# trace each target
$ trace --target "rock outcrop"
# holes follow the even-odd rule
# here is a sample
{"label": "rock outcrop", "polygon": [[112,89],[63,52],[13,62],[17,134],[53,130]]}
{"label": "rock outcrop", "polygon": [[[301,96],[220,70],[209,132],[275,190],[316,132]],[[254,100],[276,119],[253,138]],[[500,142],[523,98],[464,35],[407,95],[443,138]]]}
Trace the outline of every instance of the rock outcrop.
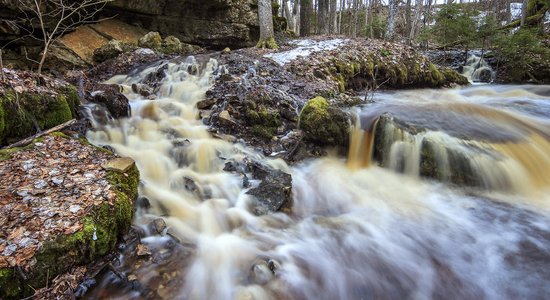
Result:
{"label": "rock outcrop", "polygon": [[171,0],[142,0],[138,1],[130,0],[117,0],[108,4],[103,13],[109,16],[116,15],[119,20],[153,31],[157,31],[163,35],[172,35],[184,42],[222,49],[226,47],[237,47],[253,46],[259,35],[256,1],[250,0],[227,1],[221,0],[185,0],[181,1]]}
{"label": "rock outcrop", "polygon": [[[74,267],[88,263],[101,257],[113,250],[119,236],[129,229],[133,216],[133,206],[136,198],[139,179],[139,173],[133,161],[127,158],[116,158],[111,152],[97,148],[83,141],[70,138],[57,133],[36,140],[30,145],[20,149],[0,150],[0,197],[0,281],[0,297],[4,299],[18,299],[32,295],[37,290],[50,284],[52,279]],[[42,298],[40,294],[35,297]]]}
{"label": "rock outcrop", "polygon": [[[6,82],[0,83],[0,146],[12,143],[41,131],[48,129],[68,121],[76,117],[77,113],[77,107],[81,104],[76,88],[63,81],[44,76],[37,79],[33,73],[19,72],[5,69]],[[37,80],[43,81],[43,85],[36,85]]]}

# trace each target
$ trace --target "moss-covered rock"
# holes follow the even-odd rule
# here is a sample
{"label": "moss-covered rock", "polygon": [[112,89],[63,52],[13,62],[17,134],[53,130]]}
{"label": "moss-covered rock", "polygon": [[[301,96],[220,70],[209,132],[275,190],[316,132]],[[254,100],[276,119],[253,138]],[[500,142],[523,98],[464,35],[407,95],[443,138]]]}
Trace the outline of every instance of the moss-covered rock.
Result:
{"label": "moss-covered rock", "polygon": [[57,91],[45,92],[18,92],[13,89],[8,89],[0,94],[0,145],[4,145],[32,135],[40,130],[45,130],[66,122],[76,117],[77,109],[80,102],[76,89],[71,86],[64,86]]}
{"label": "moss-covered rock", "polygon": [[161,50],[163,53],[170,54],[178,54],[182,52],[183,50],[183,46],[181,42],[177,37],[173,36],[168,36],[162,41]]}
{"label": "moss-covered rock", "polygon": [[419,88],[433,88],[449,86],[456,84],[468,84],[467,79],[455,71],[438,68],[419,52],[412,48],[404,45],[373,40],[363,40],[355,39],[345,43],[336,50],[326,51],[320,51],[305,58],[299,58],[287,64],[287,69],[296,74],[307,78],[316,77],[333,84],[334,90],[341,93],[350,90],[360,91],[365,89],[374,90],[380,89]]}
{"label": "moss-covered rock", "polygon": [[[32,295],[34,290],[45,286],[58,275],[63,273],[76,266],[85,264],[105,255],[112,251],[119,237],[128,230],[133,218],[133,205],[137,196],[139,180],[139,171],[133,162],[127,170],[105,170],[100,172],[104,177],[97,180],[107,180],[110,197],[99,203],[94,202],[85,208],[85,212],[80,218],[81,229],[71,234],[62,233],[50,237],[44,240],[31,259],[32,263],[28,264],[16,272],[17,267],[0,267],[0,299],[16,299]],[[48,143],[70,147],[79,147],[86,148],[89,156],[98,156],[97,161],[108,161],[115,156],[91,145],[85,141],[79,141],[55,135],[44,137],[23,149],[14,149],[9,153],[2,153],[1,157],[15,159],[19,159],[17,151],[33,151],[39,140],[43,145],[40,151],[51,147]],[[11,160],[5,160],[3,164],[9,164]],[[64,199],[52,199],[61,203]],[[85,202],[79,202],[82,207]]]}
{"label": "moss-covered rock", "polygon": [[320,96],[309,100],[300,113],[300,128],[305,132],[305,139],[312,142],[320,145],[341,146],[347,146],[349,142],[350,125],[348,116],[338,108],[331,107],[326,99]]}
{"label": "moss-covered rock", "polygon": [[141,38],[140,38],[138,42],[138,46],[141,47],[153,49],[157,50],[161,49],[162,44],[162,40],[161,35],[157,32],[149,32]]}

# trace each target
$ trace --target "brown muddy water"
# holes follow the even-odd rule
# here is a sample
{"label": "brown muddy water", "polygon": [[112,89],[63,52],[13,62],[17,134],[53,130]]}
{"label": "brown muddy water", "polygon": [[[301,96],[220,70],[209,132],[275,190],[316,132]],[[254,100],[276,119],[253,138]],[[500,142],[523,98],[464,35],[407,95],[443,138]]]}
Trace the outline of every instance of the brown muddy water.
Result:
{"label": "brown muddy water", "polygon": [[[109,81],[124,85],[132,106],[132,117],[107,125],[99,125],[87,135],[94,144],[112,146],[118,154],[134,158],[143,176],[139,194],[149,200],[151,208],[137,210],[134,223],[141,226],[160,216],[165,220],[171,234],[183,242],[160,251],[170,238],[153,235],[141,239],[151,252],[164,251],[165,261],[138,268],[120,268],[119,272],[129,276],[137,286],[156,290],[144,295],[143,289],[121,288],[108,278],[98,284],[89,297],[107,299],[524,299],[544,299],[550,295],[550,86],[476,86],[460,89],[387,92],[375,94],[374,103],[356,109],[366,131],[357,130],[354,134],[349,158],[325,157],[290,166],[283,161],[265,157],[241,144],[215,139],[197,117],[196,102],[202,99],[213,82],[213,74],[219,67],[214,59],[196,75],[187,73],[194,61],[185,64],[169,66],[156,101],[148,101],[131,92],[130,84],[140,82],[152,69],[133,76],[117,76]],[[293,208],[290,214],[279,213],[257,216],[249,210],[252,196],[246,194],[241,175],[223,171],[226,160],[252,157],[293,176]],[[421,178],[420,151],[424,140],[431,141],[442,178],[452,177],[448,148],[463,153],[470,168],[483,183],[475,188]],[[375,138],[374,129],[383,127],[387,159],[384,169],[372,160]],[[400,120],[400,124],[376,122],[386,112]],[[191,178],[203,197],[186,189],[184,178]],[[124,255],[119,258],[123,266],[126,259]],[[159,278],[167,279],[160,285]]]}

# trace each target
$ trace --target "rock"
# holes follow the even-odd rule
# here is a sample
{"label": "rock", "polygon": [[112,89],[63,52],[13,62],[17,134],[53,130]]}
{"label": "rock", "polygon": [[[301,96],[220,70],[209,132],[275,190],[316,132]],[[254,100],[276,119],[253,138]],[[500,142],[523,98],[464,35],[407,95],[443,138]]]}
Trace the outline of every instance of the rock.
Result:
{"label": "rock", "polygon": [[236,125],[235,121],[234,120],[231,116],[227,110],[225,110],[221,112],[218,117],[218,122],[219,122],[221,126],[228,127],[232,127]]}
{"label": "rock", "polygon": [[98,63],[100,63],[106,61],[106,60],[114,58],[121,54],[125,51],[121,42],[117,40],[111,40],[106,44],[99,48],[95,50],[94,51],[93,56],[93,60]]}
{"label": "rock", "polygon": [[253,211],[257,216],[280,211],[288,213],[292,206],[292,176],[280,170],[273,169],[258,163],[253,163],[248,166],[252,170],[253,178],[262,180],[258,187],[250,189],[247,194],[254,196],[257,201],[253,206]]}
{"label": "rock", "polygon": [[183,51],[183,46],[180,40],[174,36],[169,36],[162,40],[162,41],[161,47],[162,46],[161,50],[163,53],[170,54],[181,54]]}
{"label": "rock", "polygon": [[104,105],[112,116],[115,118],[128,117],[130,113],[129,101],[126,96],[123,95],[119,86],[117,85],[100,85],[101,90],[95,91],[91,94],[90,101],[96,103]]}
{"label": "rock", "polygon": [[117,19],[133,24],[137,24],[152,31],[157,31],[164,35],[172,35],[184,42],[204,45],[220,49],[227,46],[238,48],[252,46],[259,36],[257,4],[254,0],[221,1],[217,0],[192,0],[188,1],[168,0],[143,0],[139,1],[119,0],[108,3],[102,14],[106,16],[117,16]]}
{"label": "rock", "polygon": [[[0,199],[6,199],[6,191],[21,185],[27,176],[40,176],[45,181],[50,181],[50,173],[65,178],[66,185],[60,186],[49,186],[42,195],[12,196],[14,202],[10,204],[0,201],[0,211],[6,212],[6,205],[17,203],[22,212],[32,210],[33,214],[17,213],[17,219],[9,217],[2,227],[10,232],[9,240],[16,241],[18,246],[13,253],[6,253],[4,241],[0,239],[0,245],[4,250],[0,258],[0,298],[5,299],[18,299],[28,297],[38,289],[52,284],[53,279],[74,268],[99,259],[114,249],[119,236],[129,229],[133,218],[133,205],[136,198],[139,180],[139,173],[135,165],[125,173],[103,170],[100,165],[114,156],[83,141],[74,139],[58,134],[53,134],[41,138],[25,148],[9,152],[9,157],[0,164],[0,173],[4,174],[0,180],[5,189],[0,189]],[[53,167],[46,159],[35,162],[34,168],[43,172],[26,175],[16,172],[7,172],[13,164],[18,165],[19,160],[26,161],[29,156],[36,157],[38,152],[56,162],[57,172],[52,172],[48,169]],[[72,188],[67,188],[67,181],[72,182]],[[9,150],[0,150],[1,157]],[[25,228],[19,231],[14,228]]]}
{"label": "rock", "polygon": [[34,90],[31,88],[22,86],[19,92],[12,88],[4,89],[0,89],[0,146],[12,143],[34,134],[39,131],[48,129],[66,122],[76,117],[77,113],[77,108],[80,104],[80,100],[78,96],[75,88],[64,82],[59,82],[60,86],[43,90]]}
{"label": "rock", "polygon": [[337,146],[342,146],[346,147],[349,143],[350,122],[348,116],[338,108],[331,107],[326,99],[319,96],[308,101],[300,113],[300,127],[304,132],[304,137],[305,139],[320,145]]}
{"label": "rock", "polygon": [[144,97],[150,97],[154,93],[153,88],[145,84],[138,84],[134,83],[131,87],[133,92],[140,95]]}
{"label": "rock", "polygon": [[207,99],[197,102],[197,108],[200,109],[207,109],[211,107],[216,103],[216,99],[212,98],[207,98]]}
{"label": "rock", "polygon": [[133,159],[128,157],[122,157],[120,158],[115,158],[108,161],[102,164],[102,168],[103,168],[110,171],[114,171],[122,173],[126,173],[129,169],[135,166],[135,163]]}
{"label": "rock", "polygon": [[163,234],[165,229],[167,228],[166,222],[161,218],[156,218],[148,226],[152,233],[153,232],[155,234]]}
{"label": "rock", "polygon": [[162,40],[160,34],[157,32],[150,32],[145,35],[139,39],[138,44],[139,47],[148,48],[156,50],[160,50],[162,45]]}

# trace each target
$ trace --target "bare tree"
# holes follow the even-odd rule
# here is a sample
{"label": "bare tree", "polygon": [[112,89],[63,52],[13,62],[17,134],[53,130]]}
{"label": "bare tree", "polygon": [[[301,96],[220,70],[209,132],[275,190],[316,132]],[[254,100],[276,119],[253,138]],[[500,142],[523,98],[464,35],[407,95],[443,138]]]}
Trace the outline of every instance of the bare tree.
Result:
{"label": "bare tree", "polygon": [[272,4],[271,0],[258,0],[258,11],[260,30],[260,40],[255,47],[262,48],[276,49],[277,45],[274,38],[273,20],[272,13]]}
{"label": "bare tree", "polygon": [[[52,44],[60,37],[66,33],[75,29],[77,26],[95,21],[97,13],[102,10],[107,3],[114,0],[83,0],[79,1],[59,0],[18,0],[21,6],[21,10],[25,16],[22,22],[21,28],[25,30],[29,30],[29,36],[42,42],[43,46],[42,54],[38,62],[38,68],[37,73],[40,75],[49,50]],[[25,27],[32,28],[37,22],[40,33],[35,33],[33,29],[30,30]]]}
{"label": "bare tree", "polygon": [[311,19],[313,12],[312,0],[300,0],[300,36],[306,36],[310,35],[311,25]]}
{"label": "bare tree", "polygon": [[393,40],[395,36],[396,20],[396,19],[398,12],[398,0],[389,0],[389,13],[387,26],[386,35],[386,39],[391,40]]}

